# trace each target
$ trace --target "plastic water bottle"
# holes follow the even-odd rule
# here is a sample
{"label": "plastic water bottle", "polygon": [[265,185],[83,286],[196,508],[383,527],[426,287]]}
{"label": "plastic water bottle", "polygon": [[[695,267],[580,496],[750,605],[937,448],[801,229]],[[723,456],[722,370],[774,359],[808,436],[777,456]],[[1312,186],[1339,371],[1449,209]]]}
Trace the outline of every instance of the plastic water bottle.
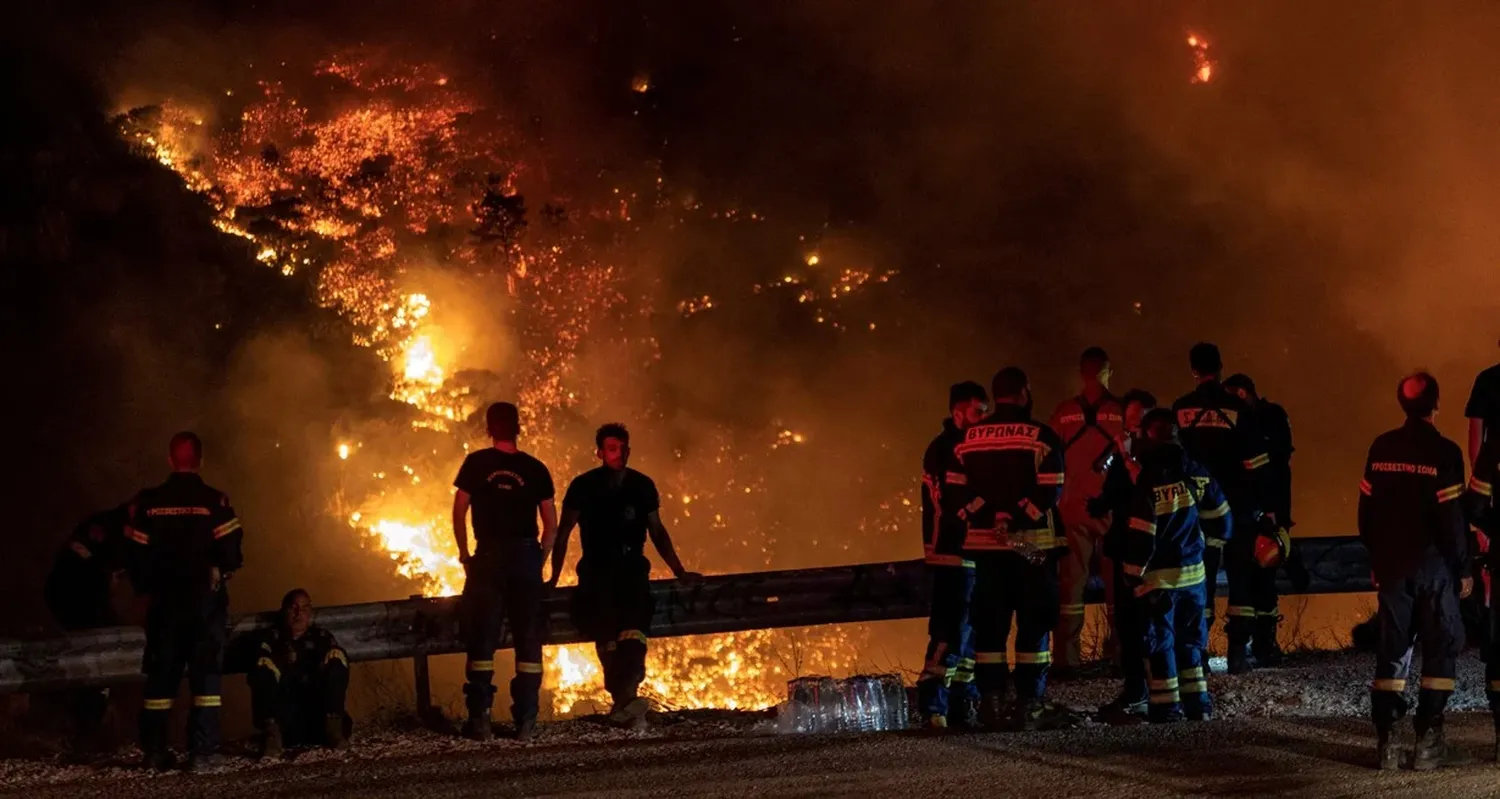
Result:
{"label": "plastic water bottle", "polygon": [[785,733],[868,732],[907,728],[909,711],[905,686],[899,674],[861,675],[842,680],[825,677],[807,677],[788,681],[788,700],[778,710],[778,728]]}

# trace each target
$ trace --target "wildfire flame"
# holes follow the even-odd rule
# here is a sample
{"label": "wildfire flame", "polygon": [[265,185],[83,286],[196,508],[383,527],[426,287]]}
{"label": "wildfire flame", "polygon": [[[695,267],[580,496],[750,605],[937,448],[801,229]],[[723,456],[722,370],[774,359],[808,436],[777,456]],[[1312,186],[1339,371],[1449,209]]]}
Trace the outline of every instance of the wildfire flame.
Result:
{"label": "wildfire flame", "polygon": [[[439,69],[340,55],[317,66],[317,76],[340,84],[340,101],[325,109],[271,82],[223,130],[208,130],[201,115],[170,102],[122,116],[122,133],[214,206],[220,231],[251,241],[256,260],[288,277],[308,280],[318,301],[348,320],[355,343],[371,348],[391,365],[389,398],[419,412],[409,424],[417,430],[448,434],[447,445],[419,458],[361,441],[340,440],[332,449],[342,486],[335,511],[369,546],[390,556],[394,570],[433,596],[457,594],[465,577],[445,516],[451,496],[446,477],[473,442],[462,442],[460,426],[478,409],[478,398],[453,376],[477,365],[459,361],[466,344],[452,315],[419,279],[421,260],[442,252],[452,270],[465,275],[501,274],[519,312],[512,324],[523,356],[513,369],[528,448],[549,463],[558,479],[589,457],[583,447],[566,448],[552,435],[559,416],[578,406],[588,387],[575,376],[576,357],[597,319],[651,311],[649,303],[626,303],[624,274],[573,233],[550,235],[527,228],[515,184],[524,167],[509,130],[472,124],[483,108]],[[854,667],[857,633],[836,626],[812,632],[764,631],[652,641],[645,694],[671,707],[764,708],[780,700],[786,678],[808,671],[843,673]],[[681,493],[671,525],[690,519],[718,532],[731,524],[725,498],[740,500],[759,489],[762,478],[739,473],[747,458],[724,441],[712,462],[722,475],[682,467],[672,480],[700,486]],[[605,702],[599,666],[588,646],[554,647],[546,655],[546,681],[556,713],[565,714]],[[776,286],[813,286],[802,301],[815,303],[819,323],[861,285],[886,282],[893,273],[851,268],[822,275],[789,275]],[[588,216],[602,224],[636,222],[643,209],[637,192],[615,188]],[[770,533],[759,543],[745,536],[735,541],[734,569],[769,566]],[[808,436],[776,423],[770,450],[803,444]],[[715,300],[701,294],[677,305],[684,318],[715,307]],[[799,255],[798,267],[817,267],[826,255]],[[438,234],[454,228],[470,231],[459,243]],[[650,80],[638,75],[630,88],[648,92]],[[732,211],[709,214],[712,219],[738,219]],[[411,246],[437,238],[445,246]]]}

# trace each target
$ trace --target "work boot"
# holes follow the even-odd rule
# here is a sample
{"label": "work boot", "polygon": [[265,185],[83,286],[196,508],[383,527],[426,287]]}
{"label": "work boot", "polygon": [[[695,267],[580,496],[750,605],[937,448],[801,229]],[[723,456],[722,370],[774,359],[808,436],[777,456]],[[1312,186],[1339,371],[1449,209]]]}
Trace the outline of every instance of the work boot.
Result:
{"label": "work boot", "polygon": [[987,731],[998,731],[1006,728],[1007,716],[1005,704],[1005,694],[1000,691],[991,691],[983,694],[980,705],[979,712],[982,727]]}
{"label": "work boot", "polygon": [[221,770],[228,765],[228,759],[223,755],[215,753],[195,753],[189,759],[186,769],[189,773],[208,773]]}
{"label": "work boot", "polygon": [[327,747],[334,750],[342,750],[348,748],[349,743],[345,730],[345,719],[343,714],[330,714],[325,717],[324,728],[324,739]]}
{"label": "work boot", "polygon": [[1148,707],[1146,699],[1123,693],[1115,699],[1100,708],[1098,718],[1101,722],[1113,725],[1125,725],[1138,724],[1145,721]]}
{"label": "work boot", "polygon": [[1040,698],[1031,698],[1029,699],[1018,699],[1013,707],[1013,723],[1015,728],[1024,731],[1034,731],[1038,729],[1047,710],[1045,703]]}
{"label": "work boot", "polygon": [[537,733],[537,722],[535,718],[522,718],[516,724],[516,739],[520,741],[528,741],[534,739]]}
{"label": "work boot", "polygon": [[1254,667],[1250,659],[1248,649],[1249,642],[1237,636],[1230,638],[1227,656],[1227,670],[1230,675],[1239,675],[1251,673]]}
{"label": "work boot", "polygon": [[493,723],[488,712],[481,712],[471,711],[469,716],[464,726],[463,733],[465,737],[473,741],[486,742],[493,739]]}
{"label": "work boot", "polygon": [[1441,725],[1433,725],[1419,736],[1413,759],[1413,769],[1417,771],[1428,771],[1440,768],[1468,765],[1474,762],[1473,758],[1461,749],[1447,743]]}
{"label": "work boot", "polygon": [[1279,616],[1257,618],[1256,628],[1252,646],[1252,653],[1257,667],[1280,667],[1284,660],[1284,654],[1279,644],[1277,636],[1277,628],[1280,621]]}
{"label": "work boot", "polygon": [[974,699],[963,699],[952,702],[946,720],[948,727],[953,728],[970,730],[980,728],[979,713],[979,702]]}
{"label": "work boot", "polygon": [[159,772],[169,771],[177,765],[176,757],[166,748],[148,750],[143,753],[142,766],[147,769]]}
{"label": "work boot", "polygon": [[948,720],[946,716],[934,713],[929,715],[924,726],[930,730],[946,730],[948,727]]}
{"label": "work boot", "polygon": [[1389,771],[1400,769],[1400,749],[1390,729],[1382,729],[1378,731],[1377,753],[1379,770]]}
{"label": "work boot", "polygon": [[258,756],[262,759],[274,759],[281,758],[284,753],[283,737],[277,721],[271,720],[265,723],[262,731]]}
{"label": "work boot", "polygon": [[619,727],[632,730],[641,730],[647,726],[646,716],[649,710],[649,704],[647,700],[639,696],[622,703],[617,703],[611,713],[609,719],[612,724]]}

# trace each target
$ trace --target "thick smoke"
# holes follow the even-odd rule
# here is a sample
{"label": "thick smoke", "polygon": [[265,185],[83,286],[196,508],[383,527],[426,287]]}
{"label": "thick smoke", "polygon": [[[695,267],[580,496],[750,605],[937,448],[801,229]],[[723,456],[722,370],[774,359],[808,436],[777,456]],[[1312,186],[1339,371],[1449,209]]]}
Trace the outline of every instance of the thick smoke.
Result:
{"label": "thick smoke", "polygon": [[[766,481],[730,511],[726,528],[683,516],[684,549],[716,569],[757,567],[758,552],[725,552],[723,541],[753,533],[769,542],[776,567],[915,556],[915,462],[940,419],[947,384],[1018,362],[1031,372],[1043,411],[1069,394],[1076,352],[1100,343],[1116,357],[1117,389],[1143,385],[1167,400],[1189,388],[1185,351],[1199,338],[1219,341],[1233,371],[1245,370],[1292,414],[1298,438],[1296,499],[1300,534],[1349,533],[1354,477],[1367,439],[1394,420],[1390,389],[1408,367],[1430,366],[1443,382],[1450,435],[1471,374],[1493,356],[1494,327],[1489,129],[1499,109],[1487,86],[1497,12],[1479,7],[1398,13],[1399,4],[1123,4],[990,6],[829,2],[768,8],[761,4],[619,3],[602,15],[593,3],[533,3],[496,9],[487,4],[336,4],[311,11],[273,3],[211,19],[166,3],[136,11],[52,56],[104,82],[101,114],[171,96],[232,120],[258,79],[299,80],[298,66],[356,45],[444,64],[508,120],[531,152],[521,181],[535,227],[545,203],[581,208],[602,189],[660,170],[664,203],[615,255],[644,311],[612,327],[632,334],[589,340],[574,364],[590,395],[557,430],[585,462],[592,426],[618,417],[633,424],[642,468],[724,492],[738,475],[723,459],[754,458]],[[64,439],[81,460],[88,440],[109,442],[119,456],[72,479],[95,504],[153,473],[134,453],[174,427],[202,423],[230,442],[247,518],[275,518],[263,554],[308,528],[320,531],[298,579],[330,580],[332,601],[402,593],[328,508],[336,438],[404,428],[383,393],[384,364],[338,343],[338,320],[288,310],[272,319],[236,321],[226,345],[200,348],[212,320],[158,334],[130,324],[118,350],[99,345],[100,381],[132,411],[91,414],[89,435]],[[514,389],[518,310],[499,285],[437,268],[413,277],[454,313],[464,368],[489,375],[471,384],[497,394]],[[791,272],[815,282],[848,267],[897,275],[836,304],[840,332],[778,282]],[[49,353],[76,339],[115,340],[90,331],[101,307],[114,319],[164,319],[170,308],[148,295],[137,304],[57,308]],[[141,203],[174,227],[212,232],[181,198]],[[1212,82],[1193,86],[1188,30],[1206,37],[1217,66]],[[162,271],[194,275],[195,251],[161,248]],[[711,310],[680,315],[678,301],[711,296]],[[782,429],[806,435],[805,444],[770,449]],[[730,210],[762,219],[725,224],[704,216]],[[296,463],[296,478],[267,476],[271,463]],[[37,517],[54,527],[89,507]],[[214,274],[235,275],[229,255]]]}

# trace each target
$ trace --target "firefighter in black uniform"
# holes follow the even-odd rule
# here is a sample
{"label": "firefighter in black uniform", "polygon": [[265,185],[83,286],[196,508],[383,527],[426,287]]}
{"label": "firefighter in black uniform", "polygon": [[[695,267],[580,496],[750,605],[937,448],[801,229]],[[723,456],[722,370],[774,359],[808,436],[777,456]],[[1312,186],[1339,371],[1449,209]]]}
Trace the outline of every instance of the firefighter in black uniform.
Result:
{"label": "firefighter in black uniform", "polygon": [[981,695],[981,714],[986,727],[996,728],[1005,723],[1004,699],[1011,674],[1006,651],[1013,618],[1016,627],[1015,704],[1009,718],[1016,727],[1034,729],[1046,722],[1044,698],[1050,655],[1049,639],[1059,617],[1058,558],[1065,552],[1066,540],[1058,534],[1056,511],[1064,480],[1063,443],[1051,428],[1031,419],[1031,391],[1024,371],[1010,366],[996,374],[992,386],[995,410],[981,422],[968,429],[950,457],[943,500],[946,511],[963,520],[966,528],[964,553],[977,564],[972,613],[977,682]]}
{"label": "firefighter in black uniform", "polygon": [[630,451],[629,434],[624,426],[613,422],[598,429],[595,441],[602,465],[573,479],[565,494],[562,518],[552,556],[552,572],[548,585],[555,585],[564,563],[569,535],[576,524],[581,530],[581,557],[577,566],[578,584],[572,599],[571,615],[579,630],[594,640],[607,688],[614,702],[609,721],[621,727],[643,728],[650,705],[637,692],[644,679],[648,634],[655,607],[648,580],[651,566],[643,551],[647,536],[677,579],[695,581],[700,575],[685,570],[660,517],[660,498],[653,480],[627,466]]}
{"label": "firefighter in black uniform", "polygon": [[[1124,563],[1135,482],[1141,470],[1138,454],[1141,448],[1142,424],[1147,412],[1157,407],[1155,396],[1143,390],[1134,389],[1124,394],[1124,434],[1106,460],[1104,484],[1100,495],[1089,502],[1089,511],[1096,519],[1109,519],[1109,528],[1104,537],[1103,554],[1114,570],[1114,585],[1125,585]],[[1131,590],[1115,590],[1112,621],[1118,643],[1120,669],[1123,680],[1121,693],[1115,700],[1100,708],[1099,718],[1108,723],[1125,724],[1138,722],[1146,717],[1148,708],[1148,689],[1146,663],[1148,652],[1145,644],[1147,629],[1143,605]]]}
{"label": "firefighter in black uniform", "polygon": [[281,757],[285,746],[322,745],[338,750],[347,747],[353,722],[344,709],[349,680],[348,656],[330,631],[312,624],[313,606],[309,593],[299,587],[287,593],[282,600],[280,623],[260,633],[256,661],[246,678],[251,692],[254,722],[261,733],[260,755],[264,758]]}
{"label": "firefighter in black uniform", "polygon": [[173,766],[167,740],[170,713],[184,670],[188,673],[192,699],[190,718],[190,769],[197,770],[219,766],[220,688],[222,657],[227,635],[228,579],[242,564],[241,525],[225,494],[205,484],[198,473],[202,460],[202,443],[194,433],[185,432],[174,435],[168,447],[172,474],[162,485],[141,491],[131,503],[125,533],[128,548],[127,559],[136,588],[151,597],[146,623],[145,698],[139,739],[147,766],[161,771]]}
{"label": "firefighter in black uniform", "polygon": [[923,459],[922,523],[924,555],[931,578],[932,600],[928,629],[929,639],[923,674],[917,682],[918,703],[924,718],[931,727],[972,726],[977,718],[978,696],[973,680],[975,663],[969,610],[974,584],[974,562],[963,556],[964,531],[956,518],[941,513],[948,456],[962,439],[963,431],[982,419],[987,411],[988,398],[984,388],[973,381],[952,385],[949,396],[950,417],[943,422],[942,432],[929,444]]}
{"label": "firefighter in black uniform", "polygon": [[1493,555],[1489,551],[1500,524],[1500,514],[1495,501],[1495,484],[1500,481],[1500,438],[1489,438],[1480,447],[1464,499],[1465,514],[1471,524],[1469,540],[1471,559],[1483,566],[1483,572],[1478,575],[1485,587],[1484,596],[1489,607],[1489,626],[1485,649],[1487,695],[1497,734],[1495,751],[1496,759],[1500,763],[1500,615],[1493,611],[1500,606],[1500,580],[1495,580]]}
{"label": "firefighter in black uniform", "polygon": [[[492,721],[494,653],[501,640],[501,619],[508,620],[515,645],[515,675],[511,682],[512,714],[518,739],[530,739],[535,733],[543,668],[542,657],[541,601],[543,592],[542,568],[545,552],[552,547],[557,529],[554,482],[545,464],[516,447],[520,427],[518,409],[511,403],[494,403],[487,409],[486,424],[494,446],[469,454],[454,481],[453,527],[466,576],[462,602],[467,655],[465,691],[469,713],[464,733],[475,740],[489,740],[493,735]],[[466,525],[472,507],[476,551],[471,557]]]}
{"label": "firefighter in black uniform", "polygon": [[[1222,360],[1218,347],[1205,341],[1191,348],[1190,364],[1199,386],[1174,402],[1181,444],[1190,458],[1205,467],[1223,489],[1235,515],[1231,527],[1239,533],[1226,542],[1212,541],[1205,555],[1207,602],[1205,613],[1212,622],[1220,561],[1227,572],[1230,597],[1227,609],[1228,667],[1231,674],[1247,673],[1252,667],[1248,651],[1256,626],[1256,596],[1275,596],[1275,570],[1256,563],[1256,540],[1263,513],[1265,471],[1271,460],[1250,408],[1221,384]],[[1275,636],[1275,622],[1269,624],[1269,634]]]}
{"label": "firefighter in black uniform", "polygon": [[[1265,511],[1275,524],[1263,523],[1262,529],[1274,529],[1276,544],[1285,544],[1284,565],[1293,585],[1304,591],[1310,579],[1300,557],[1300,550],[1291,544],[1290,532],[1295,525],[1291,511],[1292,487],[1291,461],[1294,451],[1291,427],[1288,414],[1282,406],[1259,395],[1253,380],[1246,374],[1234,374],[1224,381],[1225,388],[1238,397],[1252,410],[1257,428],[1264,438],[1270,460],[1265,469]],[[1258,666],[1275,666],[1282,662],[1283,654],[1275,631],[1281,620],[1278,605],[1279,598],[1274,579],[1256,581],[1256,594],[1253,598],[1256,614],[1252,652]]]}
{"label": "firefighter in black uniform", "polygon": [[[69,632],[116,626],[121,623],[114,607],[112,589],[115,578],[124,568],[124,528],[129,509],[128,504],[94,514],[77,525],[56,555],[44,589],[45,600],[58,624]],[[103,742],[103,722],[108,709],[110,693],[108,687],[89,687],[70,691],[70,703],[76,744],[85,747]]]}
{"label": "firefighter in black uniform", "polygon": [[1454,687],[1456,659],[1464,643],[1457,601],[1473,587],[1467,576],[1466,530],[1460,500],[1464,487],[1464,458],[1459,446],[1439,434],[1432,421],[1440,398],[1436,379],[1420,372],[1399,382],[1396,396],[1406,416],[1405,425],[1377,436],[1370,449],[1360,486],[1358,521],[1360,536],[1370,554],[1378,599],[1378,635],[1376,673],[1371,689],[1373,718],[1378,734],[1379,768],[1392,769],[1399,767],[1399,751],[1394,738],[1394,725],[1406,712],[1406,675],[1414,639],[1422,644],[1422,677],[1415,722],[1418,739],[1412,767],[1420,771],[1467,762],[1466,755],[1445,743],[1442,714]]}

